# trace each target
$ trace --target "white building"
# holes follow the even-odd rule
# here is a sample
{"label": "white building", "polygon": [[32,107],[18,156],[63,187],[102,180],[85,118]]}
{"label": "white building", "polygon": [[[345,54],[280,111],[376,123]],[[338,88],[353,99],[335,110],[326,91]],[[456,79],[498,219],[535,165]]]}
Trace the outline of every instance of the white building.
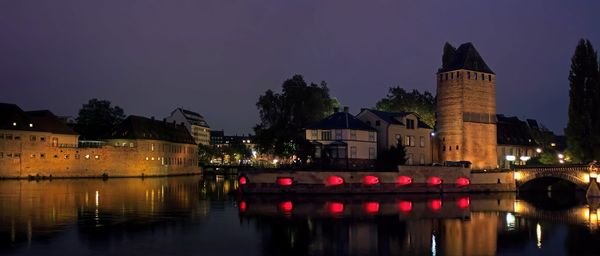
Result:
{"label": "white building", "polygon": [[186,127],[194,139],[197,144],[210,145],[210,128],[203,116],[195,112],[194,112],[180,108],[178,108],[171,112],[170,116],[165,119],[169,122],[183,123]]}

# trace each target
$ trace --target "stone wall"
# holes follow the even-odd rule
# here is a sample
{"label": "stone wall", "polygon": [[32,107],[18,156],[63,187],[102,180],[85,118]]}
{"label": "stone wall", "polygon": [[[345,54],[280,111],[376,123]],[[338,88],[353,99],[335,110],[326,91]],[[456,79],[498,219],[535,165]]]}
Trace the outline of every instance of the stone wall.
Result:
{"label": "stone wall", "polygon": [[[0,160],[0,178],[24,178],[34,176],[59,178],[57,177],[100,177],[105,176],[112,177],[157,176],[192,174],[201,173],[197,163],[196,151],[164,152],[144,150],[151,141],[136,140],[134,147],[129,147],[129,142],[125,148],[108,145],[98,148],[56,147],[48,146],[44,144],[32,145],[28,142],[4,142],[3,148],[18,152],[19,156],[6,157],[6,153]],[[179,160],[168,164],[164,162],[166,158]],[[180,146],[189,148],[186,143]],[[155,141],[157,145],[165,142]],[[172,143],[167,143],[171,145],[179,145]]]}

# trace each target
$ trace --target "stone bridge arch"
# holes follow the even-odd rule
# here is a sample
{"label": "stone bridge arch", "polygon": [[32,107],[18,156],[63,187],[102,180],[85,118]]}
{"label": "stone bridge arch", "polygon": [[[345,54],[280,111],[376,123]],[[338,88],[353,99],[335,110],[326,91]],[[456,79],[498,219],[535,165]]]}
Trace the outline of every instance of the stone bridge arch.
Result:
{"label": "stone bridge arch", "polygon": [[526,167],[515,169],[515,180],[518,189],[529,182],[544,178],[555,178],[568,181],[576,185],[577,189],[586,190],[589,183],[589,171],[588,166],[580,166],[564,166],[542,167]]}

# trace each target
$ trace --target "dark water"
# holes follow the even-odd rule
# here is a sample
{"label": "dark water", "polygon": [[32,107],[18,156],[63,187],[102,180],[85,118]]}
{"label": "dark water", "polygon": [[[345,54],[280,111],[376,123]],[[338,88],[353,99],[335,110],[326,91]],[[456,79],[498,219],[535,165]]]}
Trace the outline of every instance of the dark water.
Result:
{"label": "dark water", "polygon": [[237,188],[236,180],[224,177],[180,177],[174,178],[138,179],[28,181],[0,181],[0,254],[33,255],[382,255],[600,255],[597,202],[589,202],[575,193],[543,193],[524,195],[506,194],[446,195],[308,196],[240,196],[228,193]]}

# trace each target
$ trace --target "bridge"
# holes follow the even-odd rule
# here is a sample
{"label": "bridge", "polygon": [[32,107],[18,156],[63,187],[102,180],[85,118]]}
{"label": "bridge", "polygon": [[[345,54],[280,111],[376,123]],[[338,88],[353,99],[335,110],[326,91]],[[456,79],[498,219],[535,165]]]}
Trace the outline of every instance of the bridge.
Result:
{"label": "bridge", "polygon": [[593,164],[589,165],[566,165],[542,167],[516,167],[514,176],[517,188],[521,189],[526,186],[535,183],[548,187],[560,180],[565,180],[575,185],[577,189],[584,190],[588,188],[590,181],[590,175],[594,178],[596,177],[598,169],[597,165]]}

